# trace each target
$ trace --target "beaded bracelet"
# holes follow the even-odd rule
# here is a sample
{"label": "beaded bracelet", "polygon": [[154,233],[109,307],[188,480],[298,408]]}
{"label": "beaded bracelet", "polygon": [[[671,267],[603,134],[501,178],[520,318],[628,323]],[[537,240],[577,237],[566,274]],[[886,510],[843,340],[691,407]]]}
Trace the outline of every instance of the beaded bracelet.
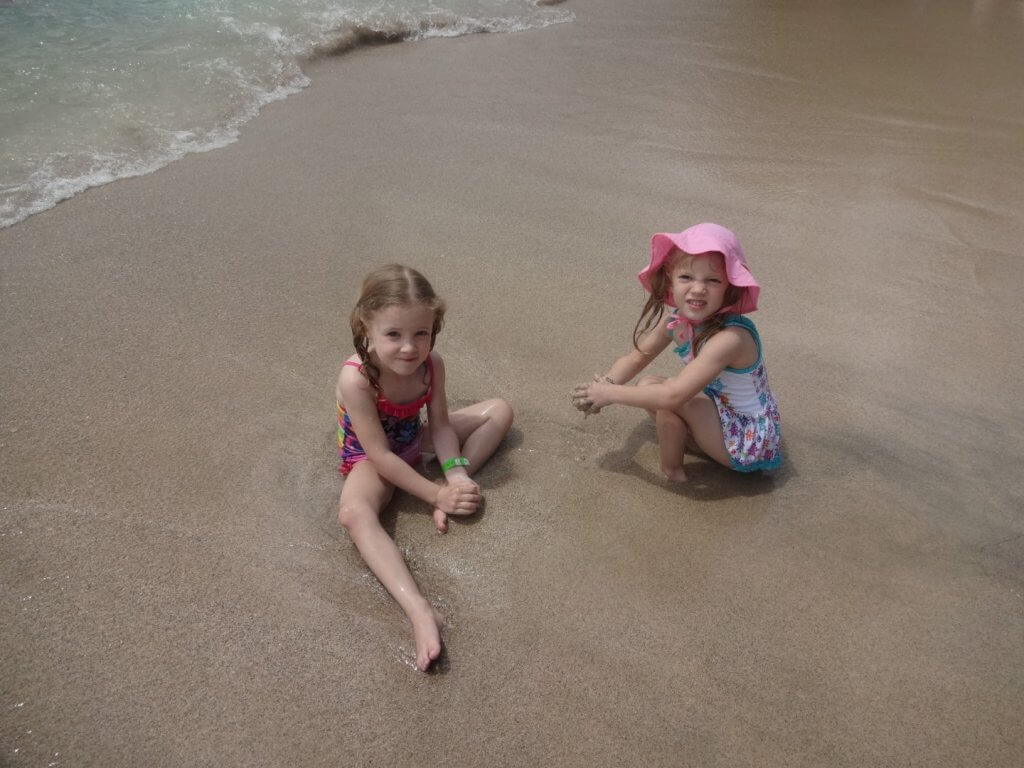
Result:
{"label": "beaded bracelet", "polygon": [[446,472],[456,466],[461,466],[468,467],[470,463],[468,459],[464,457],[453,457],[442,463],[442,470]]}

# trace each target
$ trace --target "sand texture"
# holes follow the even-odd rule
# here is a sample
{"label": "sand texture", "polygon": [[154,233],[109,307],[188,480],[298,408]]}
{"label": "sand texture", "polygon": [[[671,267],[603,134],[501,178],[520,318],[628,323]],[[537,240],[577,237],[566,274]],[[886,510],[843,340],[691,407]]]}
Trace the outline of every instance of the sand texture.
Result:
{"label": "sand texture", "polygon": [[[1024,764],[1024,420],[1021,244],[1024,240],[1024,52],[1020,3],[609,2],[570,2],[577,21],[534,32],[373,47],[315,64],[309,90],[265,110],[232,146],[88,192],[0,233],[0,764],[7,766],[850,766],[1018,766]],[[423,504],[402,495],[383,516],[424,591],[447,617],[446,656],[434,675],[414,671],[409,626],[338,525],[333,382],[350,345],[346,318],[367,268],[394,260],[420,267],[451,306],[440,342],[453,406],[501,395],[517,409],[512,435],[480,477],[488,500],[483,514],[439,537]],[[787,465],[772,478],[748,477],[693,459],[689,486],[672,488],[659,478],[653,428],[641,411],[617,407],[585,420],[569,404],[569,389],[625,353],[644,298],[634,274],[645,264],[649,234],[713,219],[737,231],[763,290],[757,321],[783,418]],[[677,370],[668,353],[651,370]]]}

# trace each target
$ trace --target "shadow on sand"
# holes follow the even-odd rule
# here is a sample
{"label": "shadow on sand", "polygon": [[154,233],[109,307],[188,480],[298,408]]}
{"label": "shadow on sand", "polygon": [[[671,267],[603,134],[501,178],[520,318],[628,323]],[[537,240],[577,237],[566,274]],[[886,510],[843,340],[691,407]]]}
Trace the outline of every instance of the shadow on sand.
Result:
{"label": "shadow on sand", "polygon": [[647,468],[637,461],[637,454],[648,444],[657,444],[655,424],[648,421],[636,424],[622,446],[599,457],[597,464],[603,469],[636,477],[649,483],[665,487],[694,500],[709,501],[740,497],[754,497],[778,489],[795,474],[792,464],[784,462],[781,468],[772,472],[741,473],[723,466],[701,455],[688,455],[685,468],[689,478],[688,482],[679,484],[668,481],[661,473]]}

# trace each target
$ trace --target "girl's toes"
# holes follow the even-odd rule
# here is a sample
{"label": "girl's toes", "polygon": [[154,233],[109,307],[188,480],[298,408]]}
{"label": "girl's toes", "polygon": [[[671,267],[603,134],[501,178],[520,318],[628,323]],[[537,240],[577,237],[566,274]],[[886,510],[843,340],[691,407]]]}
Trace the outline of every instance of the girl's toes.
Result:
{"label": "girl's toes", "polygon": [[446,533],[448,529],[448,522],[447,515],[443,510],[435,508],[433,512],[433,518],[437,529],[439,533]]}

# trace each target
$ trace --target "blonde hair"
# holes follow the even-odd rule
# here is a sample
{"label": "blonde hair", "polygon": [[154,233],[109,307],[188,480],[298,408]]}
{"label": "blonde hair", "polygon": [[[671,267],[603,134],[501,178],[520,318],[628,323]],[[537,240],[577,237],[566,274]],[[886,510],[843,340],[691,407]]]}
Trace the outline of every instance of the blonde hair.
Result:
{"label": "blonde hair", "polygon": [[423,306],[433,311],[433,320],[430,347],[432,351],[437,336],[442,328],[446,306],[444,301],[437,296],[428,280],[416,270],[403,265],[391,264],[374,270],[365,277],[357,302],[350,316],[353,344],[362,362],[360,369],[367,377],[376,391],[380,392],[379,378],[380,370],[370,359],[368,348],[368,325],[375,313],[392,306]]}
{"label": "blonde hair", "polygon": [[[633,344],[639,351],[639,340],[654,327],[659,324],[664,314],[665,302],[670,286],[670,273],[677,265],[681,257],[690,257],[694,256],[674,247],[665,258],[661,268],[651,278],[650,285],[651,291],[633,331]],[[711,316],[695,336],[691,353],[695,357],[699,348],[712,336],[724,327],[725,315],[720,313]],[[722,307],[728,307],[739,301],[742,289],[729,283],[724,294]]]}

